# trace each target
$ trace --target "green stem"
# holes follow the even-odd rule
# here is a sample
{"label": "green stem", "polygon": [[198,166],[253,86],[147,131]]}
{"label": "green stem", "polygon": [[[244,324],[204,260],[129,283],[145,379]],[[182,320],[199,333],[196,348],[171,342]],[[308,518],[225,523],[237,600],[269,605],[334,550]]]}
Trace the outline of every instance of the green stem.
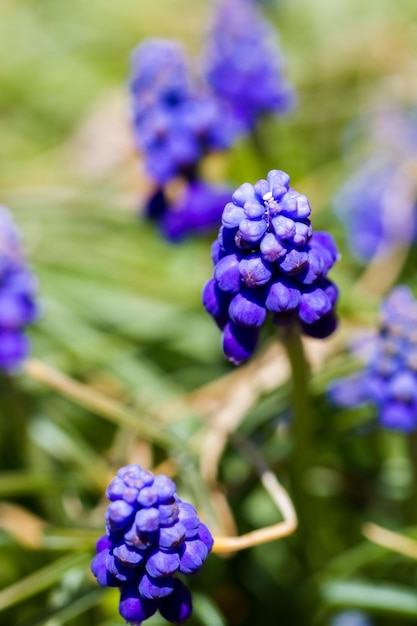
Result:
{"label": "green stem", "polygon": [[295,324],[291,324],[282,331],[281,335],[290,363],[292,378],[291,403],[292,413],[292,434],[293,446],[290,464],[290,475],[292,492],[299,519],[300,558],[308,571],[314,570],[315,534],[314,507],[312,506],[311,497],[306,489],[307,474],[312,462],[314,423],[314,413],[312,409],[310,394],[310,366],[306,359],[301,339],[300,328]]}
{"label": "green stem", "polygon": [[417,432],[414,432],[407,435],[408,451],[409,460],[412,468],[412,487],[410,495],[406,504],[406,508],[405,512],[407,516],[406,523],[414,525],[417,523]]}
{"label": "green stem", "polygon": [[11,376],[5,374],[0,376],[0,389],[1,403],[0,420],[2,423],[4,449],[2,451],[3,458],[8,460],[7,466],[12,469],[22,469],[28,465],[28,459],[27,422],[28,403],[22,391],[17,386],[16,379]]}
{"label": "green stem", "polygon": [[313,416],[312,412],[309,387],[310,383],[310,367],[305,356],[299,329],[295,324],[291,324],[283,334],[283,341],[290,362],[292,378],[291,400],[292,404],[292,431],[294,446],[292,457],[293,468],[303,484],[304,475],[310,464],[312,449]]}

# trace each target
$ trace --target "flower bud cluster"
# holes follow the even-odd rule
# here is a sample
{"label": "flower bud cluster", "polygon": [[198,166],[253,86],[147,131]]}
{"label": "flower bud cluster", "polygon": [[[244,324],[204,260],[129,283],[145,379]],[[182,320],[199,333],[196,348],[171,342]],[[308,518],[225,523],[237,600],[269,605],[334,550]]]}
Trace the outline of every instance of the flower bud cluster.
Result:
{"label": "flower bud cluster", "polygon": [[10,213],[6,208],[0,206],[0,370],[12,372],[19,368],[29,353],[29,341],[25,333],[26,326],[34,322],[38,316],[39,312],[36,300],[36,281],[24,258],[21,248],[19,233]]}
{"label": "flower bud cluster", "polygon": [[355,375],[337,380],[330,387],[328,393],[332,402],[342,407],[353,407],[366,403],[375,405],[380,423],[383,427],[409,432],[417,429],[417,302],[409,288],[404,286],[398,286],[390,293],[382,304],[379,332],[374,336],[365,358],[365,367],[363,371]]}
{"label": "flower bud cluster", "polygon": [[212,253],[215,274],[206,284],[203,291],[203,304],[223,332],[223,349],[228,359],[237,364],[250,357],[258,342],[259,330],[270,313],[274,323],[279,325],[298,320],[304,333],[314,337],[323,338],[332,333],[336,326],[335,307],[338,293],[335,285],[327,278],[327,274],[339,256],[337,248],[332,237],[327,232],[313,232],[309,218],[311,210],[308,200],[289,186],[290,178],[285,172],[272,169],[265,180],[258,181],[254,186],[246,182],[233,193],[232,200],[224,208],[218,240],[214,243]]}
{"label": "flower bud cluster", "polygon": [[233,112],[244,130],[252,129],[261,115],[284,113],[293,107],[295,98],[293,89],[283,75],[281,53],[275,38],[276,34],[265,19],[261,16],[253,0],[221,0],[214,20],[210,41],[203,61],[207,81],[213,91]]}
{"label": "flower bud cluster", "polygon": [[119,587],[121,592],[119,608],[120,614],[128,623],[138,625],[158,610],[164,618],[171,622],[183,623],[192,612],[191,595],[177,574],[193,574],[199,570],[212,547],[213,541],[210,531],[199,519],[196,510],[191,504],[184,502],[177,496],[174,481],[163,475],[156,476],[137,465],[129,465],[120,469],[107,488],[106,495],[110,502],[106,512],[106,534],[97,543],[97,553],[92,562],[91,568],[100,585]]}

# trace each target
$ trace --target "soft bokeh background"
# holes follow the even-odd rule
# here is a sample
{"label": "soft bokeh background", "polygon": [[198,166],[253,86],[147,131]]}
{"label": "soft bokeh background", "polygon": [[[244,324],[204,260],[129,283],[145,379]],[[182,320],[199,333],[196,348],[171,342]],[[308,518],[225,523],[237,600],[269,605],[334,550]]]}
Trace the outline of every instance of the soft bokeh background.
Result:
{"label": "soft bokeh background", "polygon": [[[134,438],[125,421],[84,408],[24,375],[1,380],[0,509],[0,622],[11,626],[118,625],[117,592],[97,589],[87,564],[103,523],[103,490],[118,465],[134,461],[153,468],[174,458],[185,473],[178,475],[179,488],[208,516],[211,495],[193,459],[175,449],[175,440],[205,442],[212,409],[237,401],[230,384],[248,386],[254,371],[232,368],[221,355],[219,331],[200,305],[200,291],[211,270],[209,237],[174,246],[162,240],[153,226],[137,219],[148,183],[131,140],[127,86],[130,51],[147,36],[178,38],[196,61],[202,47],[212,7],[206,0],[161,0],[157,3],[126,0],[2,0],[0,7],[0,202],[11,209],[22,232],[28,258],[39,278],[43,317],[31,332],[34,356],[104,394],[132,413],[139,424],[157,424],[146,439]],[[414,623],[417,618],[417,563],[367,542],[361,533],[362,522],[372,519],[389,526],[411,526],[410,534],[417,537],[412,438],[365,427],[372,410],[333,415],[323,393],[328,379],[356,366],[341,350],[353,326],[373,324],[380,298],[395,280],[417,288],[415,249],[385,258],[370,276],[349,251],[343,230],[332,210],[332,199],[343,181],[364,159],[363,142],[350,140],[358,119],[392,108],[415,108],[417,100],[417,4],[412,0],[337,0],[259,2],[275,26],[285,58],[287,76],[298,92],[298,105],[291,115],[261,124],[262,156],[248,138],[239,142],[230,153],[212,159],[205,165],[211,179],[236,185],[264,177],[270,168],[284,169],[291,175],[293,187],[311,198],[313,227],[332,231],[344,256],[331,275],[341,288],[341,329],[327,362],[315,373],[313,388],[321,438],[310,486],[317,517],[317,572],[306,576],[299,558],[299,546],[294,538],[250,550],[226,560],[213,555],[195,581],[195,614],[189,625],[329,624],[337,610],[351,607],[366,610],[375,625]],[[262,386],[238,421],[241,434],[252,437],[279,474],[284,473],[290,446],[284,425],[288,414],[288,383],[280,375],[277,360],[277,380]],[[277,515],[242,452],[227,445],[220,467],[220,478],[239,528],[245,530],[274,522]],[[154,447],[152,438],[163,424],[168,439]],[[148,624],[163,624],[156,616]]]}

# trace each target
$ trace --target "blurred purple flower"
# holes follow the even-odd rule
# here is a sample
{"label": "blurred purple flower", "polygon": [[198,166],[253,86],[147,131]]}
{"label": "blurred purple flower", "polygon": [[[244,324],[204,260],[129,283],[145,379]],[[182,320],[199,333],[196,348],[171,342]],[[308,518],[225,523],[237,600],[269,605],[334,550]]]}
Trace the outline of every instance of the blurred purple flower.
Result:
{"label": "blurred purple flower", "polygon": [[360,611],[354,610],[345,610],[347,611],[342,611],[333,617],[331,621],[331,626],[371,626],[372,624],[368,616],[364,613]]}
{"label": "blurred purple flower", "polygon": [[0,369],[9,373],[13,372],[20,368],[30,351],[30,345],[25,333],[26,326],[33,323],[39,315],[39,310],[36,300],[37,283],[34,276],[28,267],[21,248],[19,233],[11,214],[6,208],[0,206]]}
{"label": "blurred purple flower", "polygon": [[375,113],[371,116],[365,115],[350,126],[347,135],[349,152],[364,154],[362,163],[345,182],[335,197],[334,204],[335,211],[345,229],[348,243],[353,255],[361,261],[365,262],[375,256],[386,256],[395,247],[402,244],[409,245],[417,236],[417,187],[407,162],[416,158],[417,152],[417,118],[415,114],[392,108]]}
{"label": "blurred purple flower", "polygon": [[349,179],[344,184],[335,198],[334,205],[336,213],[346,230],[348,244],[352,252],[360,261],[367,261],[376,255],[381,256],[388,254],[393,247],[402,244],[409,244],[417,235],[417,216],[416,185],[411,176],[399,166],[392,163],[375,159],[365,164]]}
{"label": "blurred purple flower", "polygon": [[139,45],[133,53],[130,83],[134,136],[137,147],[143,155],[148,173],[157,185],[162,185],[177,176],[183,176],[188,179],[194,178],[198,163],[206,153],[227,148],[233,140],[235,135],[231,121],[224,114],[218,102],[209,93],[204,93],[191,85],[184,51],[179,44],[166,40],[150,39]]}
{"label": "blurred purple flower", "polygon": [[232,111],[241,124],[242,130],[250,130],[256,123],[259,117],[265,114],[280,114],[288,112],[294,106],[295,100],[294,90],[284,76],[281,52],[276,41],[276,34],[271,26],[262,16],[252,0],[219,0],[211,31],[211,37],[203,59],[203,65],[207,81],[213,91]]}
{"label": "blurred purple flower", "polygon": [[213,185],[204,181],[196,180],[185,185],[174,201],[169,200],[163,188],[157,190],[149,200],[146,209],[148,217],[158,222],[162,232],[167,239],[173,242],[180,241],[190,234],[205,234],[218,227],[224,207],[231,195],[231,189],[225,186]]}
{"label": "blurred purple flower", "polygon": [[408,287],[403,286],[395,288],[387,297],[381,307],[381,317],[379,330],[365,357],[365,365],[364,370],[354,375],[334,381],[328,389],[329,399],[335,404],[342,407],[353,407],[366,403],[370,403],[376,406],[378,418],[382,426],[406,432],[415,430],[417,425],[417,303]]}

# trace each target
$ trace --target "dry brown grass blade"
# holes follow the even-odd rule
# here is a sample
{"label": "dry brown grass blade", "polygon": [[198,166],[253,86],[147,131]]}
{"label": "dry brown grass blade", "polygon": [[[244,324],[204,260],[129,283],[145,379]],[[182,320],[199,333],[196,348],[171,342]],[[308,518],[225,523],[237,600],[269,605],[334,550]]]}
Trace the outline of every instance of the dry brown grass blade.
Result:
{"label": "dry brown grass blade", "polygon": [[260,476],[261,482],[282,515],[283,521],[276,524],[261,528],[236,537],[232,536],[228,537],[214,537],[213,553],[230,553],[279,539],[291,534],[297,529],[297,516],[290,497],[275,475],[268,466],[261,454],[252,443],[240,437],[235,437],[235,441],[250,459]]}
{"label": "dry brown grass blade", "polygon": [[417,543],[416,541],[393,531],[384,528],[374,523],[367,523],[363,526],[362,531],[363,535],[372,542],[375,543],[392,551],[413,559],[417,559]]}
{"label": "dry brown grass blade", "polygon": [[0,505],[0,528],[10,535],[13,539],[24,547],[36,549],[42,545],[43,535],[45,529],[47,525],[44,521],[26,509],[13,503],[3,502]]}

